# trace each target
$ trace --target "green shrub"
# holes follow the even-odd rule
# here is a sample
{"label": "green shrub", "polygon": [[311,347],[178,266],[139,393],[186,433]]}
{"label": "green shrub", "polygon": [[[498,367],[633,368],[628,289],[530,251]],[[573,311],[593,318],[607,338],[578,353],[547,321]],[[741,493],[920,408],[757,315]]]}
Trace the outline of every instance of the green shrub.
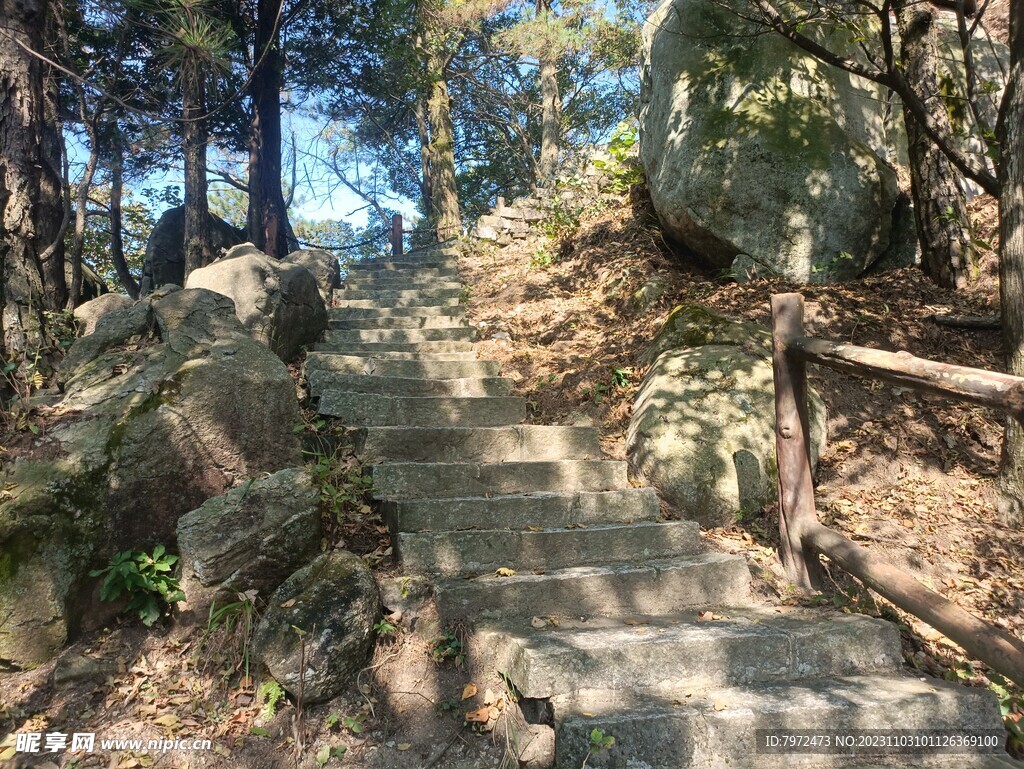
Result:
{"label": "green shrub", "polygon": [[126,551],[116,554],[107,568],[90,571],[90,577],[106,575],[100,590],[100,599],[106,601],[114,601],[126,595],[131,598],[124,610],[135,614],[147,626],[151,626],[171,604],[185,599],[185,594],[180,589],[178,580],[172,574],[173,565],[177,562],[178,556],[167,554],[164,545],[157,545],[151,555],[141,551]]}

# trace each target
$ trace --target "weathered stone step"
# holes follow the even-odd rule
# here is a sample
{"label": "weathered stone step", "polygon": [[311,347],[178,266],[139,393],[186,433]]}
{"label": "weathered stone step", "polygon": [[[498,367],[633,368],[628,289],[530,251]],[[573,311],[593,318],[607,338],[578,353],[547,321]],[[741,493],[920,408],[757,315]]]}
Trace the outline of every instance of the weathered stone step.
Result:
{"label": "weathered stone step", "polygon": [[446,275],[424,276],[402,272],[390,271],[392,272],[365,272],[347,276],[344,282],[345,288],[364,290],[418,290],[447,289],[462,290],[463,284],[453,275]]}
{"label": "weathered stone step", "polygon": [[[373,466],[372,470],[375,498],[441,498],[526,493],[534,491],[601,491],[628,487],[626,462],[595,460],[564,460],[558,461],[487,463],[452,463],[398,462]],[[452,424],[470,424],[456,417],[451,420]],[[525,408],[523,399],[499,399],[515,401]]]}
{"label": "weathered stone step", "polygon": [[392,263],[385,266],[371,266],[362,268],[355,266],[350,268],[344,280],[351,278],[357,281],[363,278],[388,278],[423,281],[435,280],[460,281],[460,275],[457,267],[425,267],[413,266],[408,264],[396,265]]}
{"label": "weathered stone step", "polygon": [[456,258],[446,255],[432,255],[413,259],[392,260],[388,259],[369,259],[354,263],[349,266],[349,272],[365,270],[367,271],[382,270],[386,271],[431,268],[451,270],[457,270],[458,263]]}
{"label": "weathered stone step", "polygon": [[[669,523],[646,522],[631,524],[603,525],[577,529],[517,530],[476,530],[415,533],[399,533],[394,536],[395,547],[404,569],[411,572],[437,576],[475,575],[494,572],[502,567],[518,570],[537,569],[557,569],[596,564],[626,563],[696,554],[702,550],[699,525],[689,520]],[[488,500],[481,500],[482,507]]]}
{"label": "weathered stone step", "polygon": [[593,729],[615,737],[615,744],[601,755],[601,768],[622,769],[644,766],[666,769],[787,769],[792,766],[837,769],[858,766],[979,768],[993,766],[983,755],[961,754],[929,757],[916,753],[884,757],[789,753],[773,754],[757,751],[756,730],[810,729],[835,737],[861,730],[905,729],[919,734],[929,730],[984,731],[994,734],[1001,727],[997,702],[989,690],[890,674],[857,676],[824,680],[732,687],[702,692],[688,686],[653,691],[586,691],[552,699],[556,728],[556,768],[577,769],[590,749]]}
{"label": "weathered stone step", "polygon": [[471,359],[389,359],[365,354],[347,355],[328,352],[312,352],[307,357],[303,366],[307,376],[314,370],[330,371],[349,374],[365,374],[371,376],[387,376],[408,378],[447,379],[457,379],[477,377],[496,377],[500,372],[500,363],[496,361],[483,361]]}
{"label": "weathered stone step", "polygon": [[660,515],[659,501],[654,488],[631,488],[600,492],[540,492],[527,495],[498,495],[487,498],[477,497],[399,500],[385,501],[382,506],[385,517],[392,531],[445,531],[504,528],[523,529],[528,527],[543,528],[656,520]]}
{"label": "weathered stone step", "polygon": [[330,322],[350,320],[403,318],[455,318],[464,321],[465,313],[465,308],[457,304],[449,305],[429,305],[405,307],[376,307],[372,306],[354,307],[332,307],[329,311],[329,318]]}
{"label": "weathered stone step", "polygon": [[[497,377],[482,377],[451,379],[426,379],[415,377],[394,377],[359,374],[347,374],[313,368],[308,370],[306,376],[311,394],[317,396],[329,389],[358,393],[374,393],[382,395],[429,397],[466,397],[507,396],[511,391],[514,380]],[[371,456],[381,458],[380,454],[371,452]]]}
{"label": "weathered stone step", "polygon": [[[415,299],[431,299],[438,300],[443,299],[458,298],[462,292],[461,286],[454,288],[400,289],[357,288],[346,288],[336,291],[335,298],[341,300],[360,300],[364,299],[377,300],[382,302]],[[420,302],[420,304],[437,304],[441,302]]]}
{"label": "weathered stone step", "polygon": [[342,390],[327,389],[320,394],[318,409],[319,415],[335,417],[350,426],[436,426],[454,424],[469,426],[491,426],[515,423],[525,418],[526,412],[525,400],[517,397],[409,397],[346,392]]}
{"label": "weathered stone step", "polygon": [[406,297],[399,297],[387,298],[377,295],[377,298],[345,298],[344,293],[334,299],[334,307],[342,309],[390,309],[424,307],[459,307],[459,296],[442,298],[418,295]]}
{"label": "weathered stone step", "polygon": [[337,335],[345,332],[326,332],[325,341],[317,344],[314,348],[319,351],[333,350],[372,353],[433,353],[437,354],[458,353],[471,353],[473,349],[472,341],[430,341],[406,343],[392,342],[369,342],[347,341],[338,340]]}
{"label": "weathered stone step", "polygon": [[[534,461],[568,459],[601,459],[600,439],[597,428],[527,425],[512,425],[495,427],[427,427],[415,428],[393,427],[368,428],[356,435],[356,450],[379,461],[462,462],[483,462]],[[512,379],[494,380],[421,380],[429,383],[497,381],[510,386]],[[500,527],[510,525],[507,519]]]}
{"label": "weathered stone step", "polygon": [[447,362],[472,361],[476,360],[475,353],[471,351],[435,352],[408,352],[387,350],[369,351],[319,343],[314,346],[314,352],[353,357],[371,358],[382,361],[387,360],[429,361]]}
{"label": "weathered stone step", "polygon": [[469,326],[468,321],[460,314],[456,315],[381,317],[371,318],[333,318],[329,321],[331,329],[344,330],[403,329],[441,329],[464,328]]}
{"label": "weathered stone step", "polygon": [[715,612],[720,619],[700,620],[696,614],[657,617],[601,618],[584,622],[568,620],[555,627],[537,630],[525,623],[503,623],[477,630],[475,647],[484,650],[486,665],[507,675],[524,697],[544,698],[588,688],[625,689],[656,687],[671,684],[700,688],[835,676],[896,672],[901,668],[900,638],[895,624],[859,615],[825,615],[821,612],[791,611],[781,614],[768,607]]}
{"label": "weathered stone step", "polygon": [[586,617],[671,614],[693,608],[738,606],[749,603],[749,572],[744,558],[720,553],[709,553],[637,565],[590,566],[570,568],[539,574],[518,574],[508,577],[494,576],[441,581],[434,588],[439,612],[444,620],[562,616]]}
{"label": "weathered stone step", "polygon": [[328,344],[346,345],[368,343],[390,343],[403,345],[430,342],[447,342],[456,341],[471,342],[477,332],[471,325],[451,328],[417,329],[364,329],[327,331],[324,335],[324,342]]}

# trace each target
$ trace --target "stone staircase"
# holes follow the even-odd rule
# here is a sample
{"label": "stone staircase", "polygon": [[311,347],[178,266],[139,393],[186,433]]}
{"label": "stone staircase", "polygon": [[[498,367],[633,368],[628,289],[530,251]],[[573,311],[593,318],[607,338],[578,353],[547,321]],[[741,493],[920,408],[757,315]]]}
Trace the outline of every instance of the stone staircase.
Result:
{"label": "stone staircase", "polygon": [[[456,249],[437,247],[394,260],[372,260],[353,266],[331,314],[331,328],[306,360],[306,375],[320,414],[357,429],[357,451],[374,464],[374,482],[404,571],[430,576],[442,621],[466,623],[475,630],[470,645],[477,661],[506,675],[529,707],[556,727],[556,766],[676,769],[873,766],[1000,767],[1014,764],[1000,754],[924,756],[915,754],[876,759],[816,754],[759,754],[754,729],[820,729],[833,738],[855,729],[1000,730],[998,706],[990,693],[912,676],[902,669],[899,636],[893,624],[862,616],[767,607],[752,598],[745,559],[705,550],[695,522],[662,522],[654,489],[630,487],[625,463],[603,460],[596,428],[526,425],[524,399],[509,396],[512,380],[500,377],[497,362],[474,359],[471,329],[461,308]],[[594,728],[615,738],[614,747],[589,754]]]}

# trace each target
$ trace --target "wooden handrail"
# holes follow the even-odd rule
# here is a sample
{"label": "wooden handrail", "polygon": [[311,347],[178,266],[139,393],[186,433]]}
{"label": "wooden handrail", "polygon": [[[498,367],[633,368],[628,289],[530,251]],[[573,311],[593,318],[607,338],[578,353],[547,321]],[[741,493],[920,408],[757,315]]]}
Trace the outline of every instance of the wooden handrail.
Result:
{"label": "wooden handrail", "polygon": [[905,352],[895,353],[827,341],[804,335],[804,299],[800,294],[772,295],[773,349],[781,552],[789,580],[806,591],[820,586],[822,571],[819,555],[824,555],[898,607],[923,620],[989,666],[1017,684],[1024,685],[1024,641],[994,625],[977,618],[880,557],[820,523],[816,514],[810,452],[810,424],[807,400],[806,363],[815,363],[859,376],[893,382],[912,389],[941,394],[1005,411],[1020,420],[1024,415],[1024,378],[918,358]]}

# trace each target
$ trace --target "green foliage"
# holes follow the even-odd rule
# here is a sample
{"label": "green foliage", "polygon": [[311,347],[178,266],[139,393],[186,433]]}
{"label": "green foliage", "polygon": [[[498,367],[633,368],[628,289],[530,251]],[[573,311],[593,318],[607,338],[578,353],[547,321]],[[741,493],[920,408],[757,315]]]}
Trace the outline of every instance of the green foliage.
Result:
{"label": "green foliage", "polygon": [[[305,453],[311,461],[308,466],[314,482],[319,489],[322,509],[334,521],[340,523],[353,518],[370,514],[372,510],[369,501],[373,488],[372,477],[364,472],[362,465],[355,456],[341,447],[331,448],[325,443]],[[315,424],[323,423],[322,419]]]}
{"label": "green foliage", "polygon": [[397,634],[398,629],[397,626],[384,619],[382,619],[373,626],[374,631],[379,635],[385,636]]}
{"label": "green foliage", "polygon": [[216,599],[211,602],[206,629],[199,646],[200,652],[211,645],[214,638],[221,639],[220,648],[227,647],[228,664],[224,677],[229,677],[237,671],[242,673],[243,681],[249,681],[251,664],[251,640],[255,625],[256,613],[254,603],[257,591],[252,590],[245,593],[237,593],[235,600],[218,607]]}
{"label": "green foliage", "polygon": [[[578,230],[583,208],[565,203],[560,197],[556,197],[553,205],[543,222],[543,231],[547,237],[556,240],[571,236]],[[565,186],[572,186],[572,182],[568,182]]]}
{"label": "green foliage", "polygon": [[436,664],[442,664],[450,661],[460,668],[465,658],[465,645],[455,632],[449,631],[434,640],[431,645],[431,654]]}
{"label": "green foliage", "polygon": [[633,373],[633,368],[612,368],[612,379],[614,386],[620,389],[626,389],[630,384],[630,380]]}
{"label": "green foliage", "polygon": [[593,386],[585,388],[581,391],[582,398],[591,400],[596,404],[602,403],[604,396],[612,389],[609,385],[602,383],[595,383]]}
{"label": "green foliage", "polygon": [[611,178],[609,187],[612,191],[620,193],[628,191],[632,186],[643,181],[643,171],[636,158],[631,151],[638,139],[638,132],[636,126],[624,121],[618,125],[609,141],[607,148],[610,160],[595,159],[593,163],[594,167],[610,174]]}
{"label": "green foliage", "polygon": [[557,261],[557,253],[552,252],[549,248],[549,243],[544,243],[536,250],[530,261],[530,267],[533,269],[544,269],[548,268]]}
{"label": "green foliage", "polygon": [[599,729],[595,728],[590,732],[590,747],[592,752],[607,750],[611,748],[615,743],[615,739],[612,735],[607,735]]}
{"label": "green foliage", "polygon": [[342,762],[347,751],[347,746],[343,744],[333,746],[329,745],[323,745],[318,751],[315,756],[315,761],[318,767],[323,767],[329,762],[331,758],[336,758]]}
{"label": "green foliage", "polygon": [[269,679],[261,683],[257,691],[257,700],[262,706],[260,718],[265,721],[271,720],[274,716],[278,707],[285,699],[285,692],[282,686],[274,679]]}
{"label": "green foliage", "polygon": [[180,590],[178,581],[171,572],[179,557],[167,554],[163,545],[157,545],[151,555],[141,551],[126,551],[116,554],[107,568],[90,571],[90,577],[106,575],[100,591],[101,600],[114,601],[126,595],[131,598],[124,610],[137,615],[146,626],[151,626],[171,604],[185,599],[184,593]]}

